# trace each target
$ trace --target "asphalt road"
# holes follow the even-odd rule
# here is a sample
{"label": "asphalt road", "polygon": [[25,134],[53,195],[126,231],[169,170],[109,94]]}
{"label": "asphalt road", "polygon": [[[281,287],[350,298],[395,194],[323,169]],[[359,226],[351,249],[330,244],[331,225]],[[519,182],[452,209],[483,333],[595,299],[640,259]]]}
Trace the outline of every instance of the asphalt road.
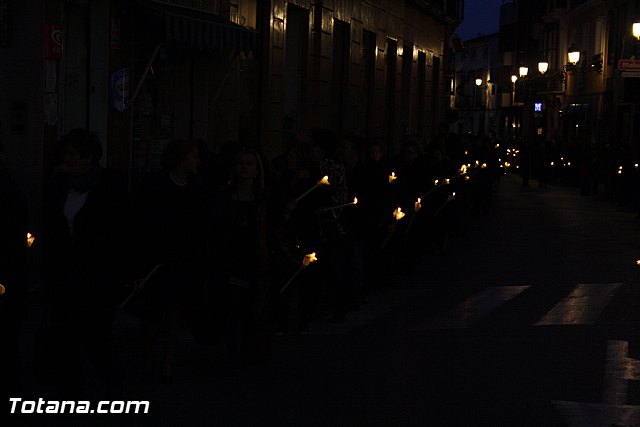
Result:
{"label": "asphalt road", "polygon": [[[120,350],[129,370],[125,399],[150,400],[150,414],[140,415],[78,416],[56,419],[42,416],[29,421],[33,425],[59,425],[374,426],[640,426],[640,287],[635,259],[640,258],[636,214],[595,196],[581,197],[574,188],[522,189],[518,177],[503,177],[489,214],[467,216],[464,234],[449,238],[445,255],[427,255],[413,274],[394,277],[394,286],[376,291],[363,311],[350,313],[343,324],[313,323],[310,335],[275,337],[273,362],[267,367],[251,367],[230,377],[223,367],[224,352],[219,347],[203,348],[186,335],[179,345],[174,383],[168,386],[146,381],[139,372],[139,344],[124,337]],[[131,319],[119,318],[118,329],[126,336]]]}

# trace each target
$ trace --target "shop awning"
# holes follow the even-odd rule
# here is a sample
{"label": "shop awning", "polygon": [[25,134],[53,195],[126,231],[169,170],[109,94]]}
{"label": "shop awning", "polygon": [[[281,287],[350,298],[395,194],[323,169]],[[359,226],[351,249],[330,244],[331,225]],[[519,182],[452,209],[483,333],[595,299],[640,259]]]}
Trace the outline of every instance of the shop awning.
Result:
{"label": "shop awning", "polygon": [[141,1],[145,8],[155,11],[160,19],[159,25],[164,25],[164,38],[167,43],[172,43],[191,48],[210,51],[225,51],[232,50],[238,53],[242,52],[246,54],[256,50],[258,37],[255,30],[241,26],[229,21],[218,15],[201,11],[153,1]]}

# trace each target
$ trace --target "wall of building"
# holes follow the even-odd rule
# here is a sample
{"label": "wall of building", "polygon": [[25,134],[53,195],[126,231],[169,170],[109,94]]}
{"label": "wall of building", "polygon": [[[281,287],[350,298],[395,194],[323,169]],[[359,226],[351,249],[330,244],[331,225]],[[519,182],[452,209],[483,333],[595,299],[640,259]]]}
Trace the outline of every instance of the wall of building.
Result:
{"label": "wall of building", "polygon": [[39,221],[43,178],[44,124],[43,99],[43,51],[45,22],[53,22],[46,19],[45,2],[37,0],[27,0],[19,2],[11,1],[6,2],[8,16],[6,37],[0,50],[0,136],[6,150],[6,162],[10,173],[21,189],[28,197],[31,225],[35,224]]}
{"label": "wall of building", "polygon": [[[337,113],[332,110],[331,90],[334,61],[333,49],[334,19],[349,26],[347,81],[345,89],[344,133],[354,132],[371,137],[386,140],[392,150],[399,143],[403,126],[407,133],[429,135],[443,116],[447,98],[442,86],[444,80],[442,71],[446,26],[398,1],[372,1],[338,0],[332,1],[274,0],[268,14],[270,33],[269,42],[268,73],[270,84],[264,94],[263,146],[270,156],[282,151],[287,126],[291,125],[306,129],[331,128]],[[299,115],[293,124],[285,123],[285,103],[284,94],[291,82],[287,72],[287,13],[299,7],[297,17],[302,10],[308,17],[308,46],[304,46],[301,67],[303,79],[300,89],[302,102]],[[425,85],[423,107],[419,109],[416,97],[417,83],[419,52],[425,53]],[[371,82],[366,81],[365,40],[368,34],[375,34],[375,62],[370,76]],[[409,87],[411,111],[402,113],[400,106],[403,84],[402,77],[411,79]],[[432,87],[435,81],[440,86],[435,99]],[[371,90],[368,106],[364,104],[367,90]],[[424,116],[421,120],[417,115],[419,110]],[[434,63],[439,65],[437,71],[433,70]],[[404,55],[409,55],[410,60],[403,60]],[[403,65],[412,69],[403,70]]]}

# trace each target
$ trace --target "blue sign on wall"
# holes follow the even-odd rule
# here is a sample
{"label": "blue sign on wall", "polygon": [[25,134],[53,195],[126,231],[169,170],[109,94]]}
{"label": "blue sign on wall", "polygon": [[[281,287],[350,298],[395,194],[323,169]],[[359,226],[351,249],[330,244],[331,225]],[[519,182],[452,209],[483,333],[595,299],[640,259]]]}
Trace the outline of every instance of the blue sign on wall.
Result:
{"label": "blue sign on wall", "polygon": [[125,111],[128,107],[129,103],[129,87],[130,81],[128,68],[123,68],[116,71],[112,74],[110,81],[110,102],[112,107],[121,112]]}

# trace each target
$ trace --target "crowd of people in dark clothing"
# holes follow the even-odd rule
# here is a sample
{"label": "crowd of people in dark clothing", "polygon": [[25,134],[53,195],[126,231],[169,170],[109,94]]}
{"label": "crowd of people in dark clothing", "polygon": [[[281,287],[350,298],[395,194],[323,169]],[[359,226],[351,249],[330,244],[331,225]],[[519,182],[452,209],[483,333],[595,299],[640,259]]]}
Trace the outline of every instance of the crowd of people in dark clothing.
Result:
{"label": "crowd of people in dark clothing", "polygon": [[[465,212],[487,213],[499,168],[495,141],[488,137],[459,138],[443,125],[428,145],[423,138],[406,138],[396,156],[388,157],[384,142],[353,135],[339,140],[334,133],[324,130],[290,132],[282,155],[268,160],[257,149],[231,144],[219,154],[209,153],[202,141],[178,140],[169,142],[162,155],[162,169],[148,174],[142,181],[128,184],[123,174],[101,167],[102,147],[96,135],[83,129],[72,130],[61,139],[61,166],[46,184],[40,245],[45,316],[36,340],[35,364],[38,378],[56,385],[67,398],[82,396],[84,384],[81,356],[88,357],[104,381],[106,395],[115,398],[121,395],[125,375],[114,348],[112,325],[118,309],[126,310],[140,319],[144,367],[156,380],[170,384],[178,339],[186,327],[200,343],[225,347],[230,371],[269,362],[271,343],[275,335],[307,333],[312,322],[323,319],[341,323],[351,310],[360,310],[375,289],[391,285],[392,273],[410,273],[424,253],[444,254],[448,234],[463,231]],[[1,166],[2,216],[2,239],[18,250],[2,255],[2,281],[8,289],[2,303],[3,325],[16,336],[7,340],[17,349],[17,330],[26,305],[26,222],[25,201]],[[162,353],[155,354],[159,336],[165,337]],[[302,264],[307,254],[317,255],[317,262]],[[328,185],[318,183],[327,176]]]}

